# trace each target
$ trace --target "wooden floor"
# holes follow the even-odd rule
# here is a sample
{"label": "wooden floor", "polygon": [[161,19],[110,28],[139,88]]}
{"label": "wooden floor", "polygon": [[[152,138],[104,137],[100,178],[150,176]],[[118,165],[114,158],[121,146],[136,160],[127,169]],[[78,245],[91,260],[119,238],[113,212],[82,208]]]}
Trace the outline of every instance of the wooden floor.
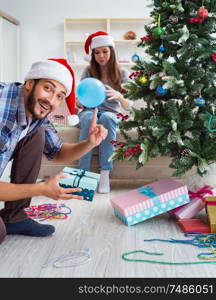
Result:
{"label": "wooden floor", "polygon": [[[201,278],[216,277],[216,264],[188,265],[184,266],[164,265],[139,262],[127,262],[121,259],[121,255],[126,252],[141,249],[153,252],[163,252],[165,256],[136,256],[136,258],[151,259],[156,259],[173,262],[184,262],[201,261],[195,256],[201,252],[207,252],[199,248],[189,245],[165,243],[166,242],[143,242],[144,239],[158,238],[165,239],[186,239],[184,235],[174,219],[167,214],[162,215],[138,224],[128,227],[115,217],[110,202],[111,198],[129,190],[125,188],[113,188],[110,194],[96,194],[93,202],[73,200],[63,202],[72,208],[72,213],[67,220],[54,220],[45,222],[56,226],[56,231],[53,236],[42,238],[35,238],[24,236],[15,235],[7,236],[5,240],[0,246],[0,278],[80,278],[85,277],[102,278],[113,277],[120,278],[137,277],[154,278],[175,278],[180,277]],[[74,267],[69,267],[57,268],[53,266],[52,260],[58,257],[69,254],[70,252],[79,251],[85,249],[89,249],[90,259],[86,264]],[[56,203],[48,198],[35,197],[31,204],[48,203]],[[43,266],[48,262],[47,267]]]}

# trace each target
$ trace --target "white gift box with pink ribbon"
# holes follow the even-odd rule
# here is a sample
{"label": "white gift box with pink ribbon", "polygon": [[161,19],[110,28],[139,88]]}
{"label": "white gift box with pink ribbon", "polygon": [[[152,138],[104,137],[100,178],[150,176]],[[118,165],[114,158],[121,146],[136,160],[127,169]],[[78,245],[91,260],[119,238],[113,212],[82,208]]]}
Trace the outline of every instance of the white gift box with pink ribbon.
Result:
{"label": "white gift box with pink ribbon", "polygon": [[196,191],[190,191],[189,189],[189,195],[190,201],[189,203],[174,209],[171,212],[176,218],[181,219],[187,219],[191,218],[195,216],[205,207],[205,203],[204,198],[208,196],[216,196],[216,188],[212,188],[211,186],[206,185]]}

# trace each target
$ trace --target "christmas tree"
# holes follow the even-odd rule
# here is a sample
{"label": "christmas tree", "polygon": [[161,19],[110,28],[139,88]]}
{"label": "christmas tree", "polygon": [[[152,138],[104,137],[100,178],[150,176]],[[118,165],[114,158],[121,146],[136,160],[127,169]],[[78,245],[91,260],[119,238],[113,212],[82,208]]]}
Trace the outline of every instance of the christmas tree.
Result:
{"label": "christmas tree", "polygon": [[[210,164],[216,162],[216,36],[216,0],[155,0],[151,16],[153,21],[145,27],[147,35],[141,38],[137,46],[143,48],[149,59],[140,58],[132,68],[131,80],[124,86],[126,98],[133,100],[142,99],[144,103],[142,108],[138,109],[133,108],[129,118],[120,114],[121,119],[120,126],[120,131],[124,138],[123,142],[111,141],[115,147],[112,159],[117,160],[129,159],[136,161],[136,168],[142,167],[149,159],[160,156],[168,156],[172,158],[170,167],[174,169],[173,176],[181,176],[195,166],[199,175],[205,174]],[[137,138],[133,140],[128,132],[134,128],[137,132]]]}

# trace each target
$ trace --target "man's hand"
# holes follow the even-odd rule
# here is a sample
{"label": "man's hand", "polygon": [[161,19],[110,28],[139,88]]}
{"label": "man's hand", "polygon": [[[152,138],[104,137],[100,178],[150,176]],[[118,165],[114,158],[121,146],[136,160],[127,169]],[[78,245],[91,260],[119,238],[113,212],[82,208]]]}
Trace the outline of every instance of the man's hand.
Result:
{"label": "man's hand", "polygon": [[83,189],[77,188],[62,188],[59,184],[59,179],[61,178],[65,178],[68,176],[65,174],[61,174],[61,173],[52,177],[46,181],[44,182],[39,183],[39,184],[41,187],[42,195],[53,199],[56,200],[68,200],[73,198],[82,200],[83,198],[82,196],[70,194],[68,193],[79,192]]}
{"label": "man's hand", "polygon": [[99,109],[95,108],[91,124],[89,131],[88,139],[87,141],[94,147],[98,145],[106,138],[108,131],[107,129],[102,126],[104,125],[97,124],[97,116],[98,110]]}

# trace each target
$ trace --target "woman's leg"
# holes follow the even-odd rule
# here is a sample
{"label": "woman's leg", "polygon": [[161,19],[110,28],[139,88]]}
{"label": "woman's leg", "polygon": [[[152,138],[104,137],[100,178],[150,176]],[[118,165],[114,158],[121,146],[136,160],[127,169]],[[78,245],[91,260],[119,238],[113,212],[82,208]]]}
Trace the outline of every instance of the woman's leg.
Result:
{"label": "woman's leg", "polygon": [[108,131],[107,137],[106,138],[99,146],[99,167],[101,171],[101,175],[100,180],[98,191],[101,193],[108,193],[110,190],[109,176],[109,172],[113,167],[113,162],[108,160],[113,153],[113,148],[114,150],[113,144],[110,143],[111,140],[116,140],[116,129],[118,122],[117,118],[115,113],[109,112],[102,112],[99,118],[99,119],[98,123],[102,124]]}
{"label": "woman's leg", "polygon": [[[80,135],[79,140],[82,141],[86,139],[87,139],[91,123],[93,115],[93,110],[88,110],[81,112],[79,116],[80,120]],[[92,155],[93,151],[91,151],[89,152],[79,160],[78,165],[79,168],[88,171],[90,171],[91,167],[91,163]]]}

